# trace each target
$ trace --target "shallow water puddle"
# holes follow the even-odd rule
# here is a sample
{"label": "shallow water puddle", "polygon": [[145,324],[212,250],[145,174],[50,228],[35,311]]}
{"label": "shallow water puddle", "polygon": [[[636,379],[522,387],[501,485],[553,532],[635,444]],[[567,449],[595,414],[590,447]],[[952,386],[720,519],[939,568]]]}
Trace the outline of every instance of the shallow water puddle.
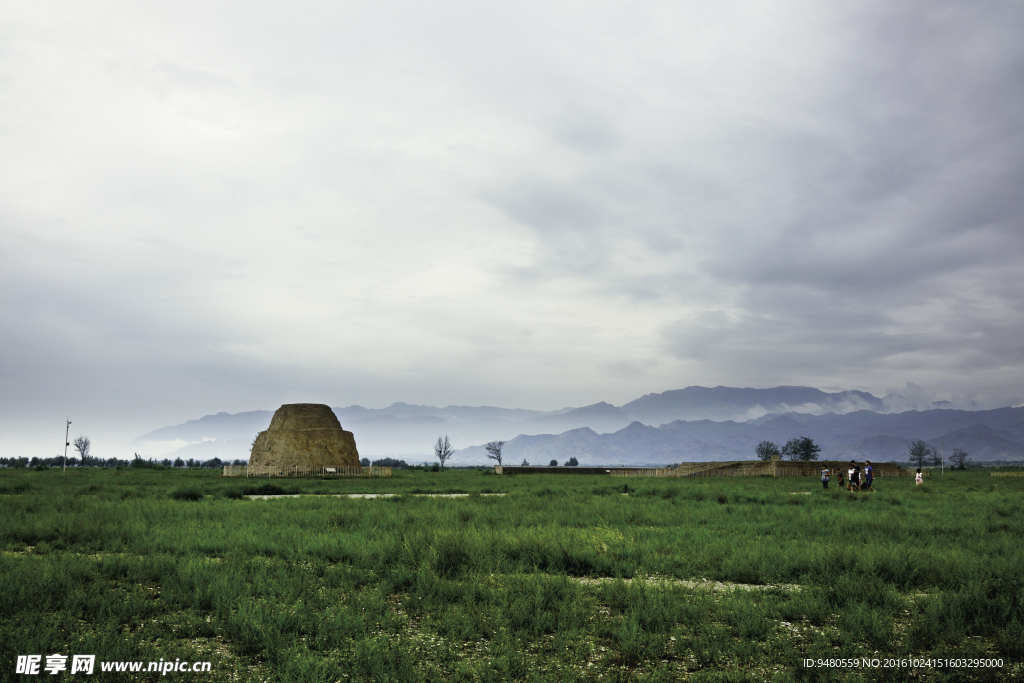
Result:
{"label": "shallow water puddle", "polygon": [[[425,494],[419,493],[413,494],[379,493],[357,493],[353,494],[293,494],[271,495],[249,495],[244,497],[251,499],[275,499],[309,497],[336,497],[359,498],[385,498],[394,497],[400,495],[406,495],[422,497],[447,497],[451,498],[462,497],[468,497],[472,494],[466,493],[445,493]],[[506,495],[505,493],[481,493],[480,496],[501,496]]]}
{"label": "shallow water puddle", "polygon": [[[801,591],[802,586],[795,584],[749,584],[714,581],[705,579],[693,580],[668,578],[668,577],[651,576],[644,579],[647,583],[656,584],[668,584],[717,591],[752,590],[760,590],[777,589],[785,591]],[[580,577],[573,579],[580,583],[590,585],[617,581],[619,579],[604,577],[596,578]],[[628,583],[637,579],[621,579]]]}

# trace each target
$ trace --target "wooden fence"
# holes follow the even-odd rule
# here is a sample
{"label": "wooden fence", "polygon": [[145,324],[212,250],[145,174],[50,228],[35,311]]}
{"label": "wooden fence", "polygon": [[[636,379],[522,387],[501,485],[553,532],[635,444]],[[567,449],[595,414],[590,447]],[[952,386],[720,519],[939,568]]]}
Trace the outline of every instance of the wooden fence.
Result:
{"label": "wooden fence", "polygon": [[671,468],[635,468],[633,469],[614,469],[608,472],[614,477],[663,477],[680,476]]}
{"label": "wooden fence", "polygon": [[234,477],[264,478],[281,477],[327,477],[352,478],[357,477],[374,478],[391,477],[391,467],[381,467],[373,466],[369,467],[353,466],[319,467],[308,466],[304,467],[296,466],[289,468],[270,466],[227,465],[223,466],[223,476]]}

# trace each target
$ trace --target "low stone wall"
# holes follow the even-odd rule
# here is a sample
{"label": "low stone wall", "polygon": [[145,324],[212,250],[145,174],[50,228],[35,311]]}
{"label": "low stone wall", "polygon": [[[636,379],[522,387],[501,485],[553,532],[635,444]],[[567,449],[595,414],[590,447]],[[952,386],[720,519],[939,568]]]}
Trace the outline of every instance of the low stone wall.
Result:
{"label": "low stone wall", "polygon": [[[839,471],[845,475],[849,467],[849,461],[822,461],[798,462],[781,460],[776,462],[753,461],[743,461],[723,463],[702,463],[703,467],[692,467],[685,473],[678,475],[691,477],[712,476],[807,476],[820,477],[822,469],[826,467],[830,470],[832,480],[837,481]],[[913,476],[911,472],[893,463],[872,463],[875,478],[892,477],[908,477]],[[863,462],[857,462],[859,466],[863,467]]]}
{"label": "low stone wall", "polygon": [[[547,473],[570,474],[606,474],[615,477],[697,477],[720,476],[820,476],[823,467],[829,467],[834,482],[840,470],[845,474],[849,466],[849,462],[835,461],[800,462],[786,461],[767,462],[761,461],[726,461],[722,462],[691,462],[681,463],[673,468],[564,466],[495,466],[496,474],[540,474]],[[875,478],[913,476],[912,472],[893,463],[872,463]],[[856,463],[863,467],[863,463]]]}
{"label": "low stone wall", "polygon": [[495,466],[495,473],[500,474],[542,474],[546,473],[561,474],[608,474],[611,470],[622,468],[578,466],[515,466],[505,465],[503,466]]}
{"label": "low stone wall", "polygon": [[495,466],[495,474],[586,474],[609,475],[617,477],[661,477],[688,476],[686,470],[671,468],[656,468],[609,466],[600,467],[595,466]]}

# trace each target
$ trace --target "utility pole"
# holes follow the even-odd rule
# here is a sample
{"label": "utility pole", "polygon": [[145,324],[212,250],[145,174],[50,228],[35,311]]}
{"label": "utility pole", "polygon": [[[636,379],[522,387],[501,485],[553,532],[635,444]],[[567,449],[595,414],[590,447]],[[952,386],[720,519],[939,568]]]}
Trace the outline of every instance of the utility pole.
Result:
{"label": "utility pole", "polygon": [[941,469],[941,473],[944,474],[944,442],[940,441],[940,459],[942,463]]}
{"label": "utility pole", "polygon": [[69,419],[66,423],[66,428],[65,449],[64,454],[62,474],[66,474],[66,459],[67,449],[70,444],[68,440],[69,434],[69,429],[71,422]]}

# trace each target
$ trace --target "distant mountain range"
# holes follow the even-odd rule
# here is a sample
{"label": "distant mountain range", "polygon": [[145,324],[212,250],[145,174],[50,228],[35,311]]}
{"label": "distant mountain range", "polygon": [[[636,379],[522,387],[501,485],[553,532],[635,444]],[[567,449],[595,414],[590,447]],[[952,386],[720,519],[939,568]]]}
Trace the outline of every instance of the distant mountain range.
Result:
{"label": "distant mountain range", "polygon": [[753,418],[768,412],[834,413],[847,413],[856,410],[885,411],[884,401],[866,392],[852,391],[829,393],[810,387],[785,386],[763,389],[721,387],[709,388],[692,386],[684,389],[646,395],[622,406],[621,410],[629,419],[653,425],[679,420],[732,420]]}
{"label": "distant mountain range", "polygon": [[[455,445],[476,444],[457,451],[453,462],[472,464],[487,463],[482,444],[492,440],[505,440],[506,462],[526,460],[540,465],[575,457],[582,463],[609,464],[670,463],[684,461],[750,459],[758,442],[766,439],[781,444],[795,436],[809,436],[822,446],[824,457],[905,461],[910,441],[922,438],[937,447],[943,442],[947,453],[957,447],[966,449],[977,460],[1024,460],[1024,407],[982,411],[950,409],[946,401],[909,412],[889,413],[885,401],[863,391],[824,392],[815,388],[786,386],[767,389],[693,387],[644,396],[619,407],[603,402],[583,407],[548,411],[462,406],[439,407],[396,403],[378,410],[355,406],[333,408],[344,428],[354,432],[360,453],[368,457],[391,456],[418,462],[432,459],[431,446],[438,435],[447,434]],[[219,413],[149,432],[135,440],[143,446],[182,458],[247,459],[253,437],[268,426],[274,411],[264,410],[233,414]]]}
{"label": "distant mountain range", "polygon": [[[911,441],[922,439],[938,452],[941,448],[947,456],[956,448],[967,450],[976,461],[1024,461],[1024,435],[1021,428],[1024,408],[1004,408],[989,411],[970,411],[939,409],[886,415],[864,411],[839,415],[832,413],[818,416],[796,413],[776,414],[745,422],[700,420],[688,421],[678,420],[655,428],[637,421],[614,433],[599,434],[588,428],[574,429],[558,435],[521,435],[505,444],[504,453],[507,462],[517,464],[524,459],[533,464],[546,464],[553,459],[562,463],[575,456],[581,464],[654,464],[687,461],[710,461],[754,459],[757,443],[767,440],[782,446],[789,438],[808,436],[822,447],[822,458],[843,460],[906,461]],[[475,461],[485,457],[482,447],[465,448],[466,460]]]}

